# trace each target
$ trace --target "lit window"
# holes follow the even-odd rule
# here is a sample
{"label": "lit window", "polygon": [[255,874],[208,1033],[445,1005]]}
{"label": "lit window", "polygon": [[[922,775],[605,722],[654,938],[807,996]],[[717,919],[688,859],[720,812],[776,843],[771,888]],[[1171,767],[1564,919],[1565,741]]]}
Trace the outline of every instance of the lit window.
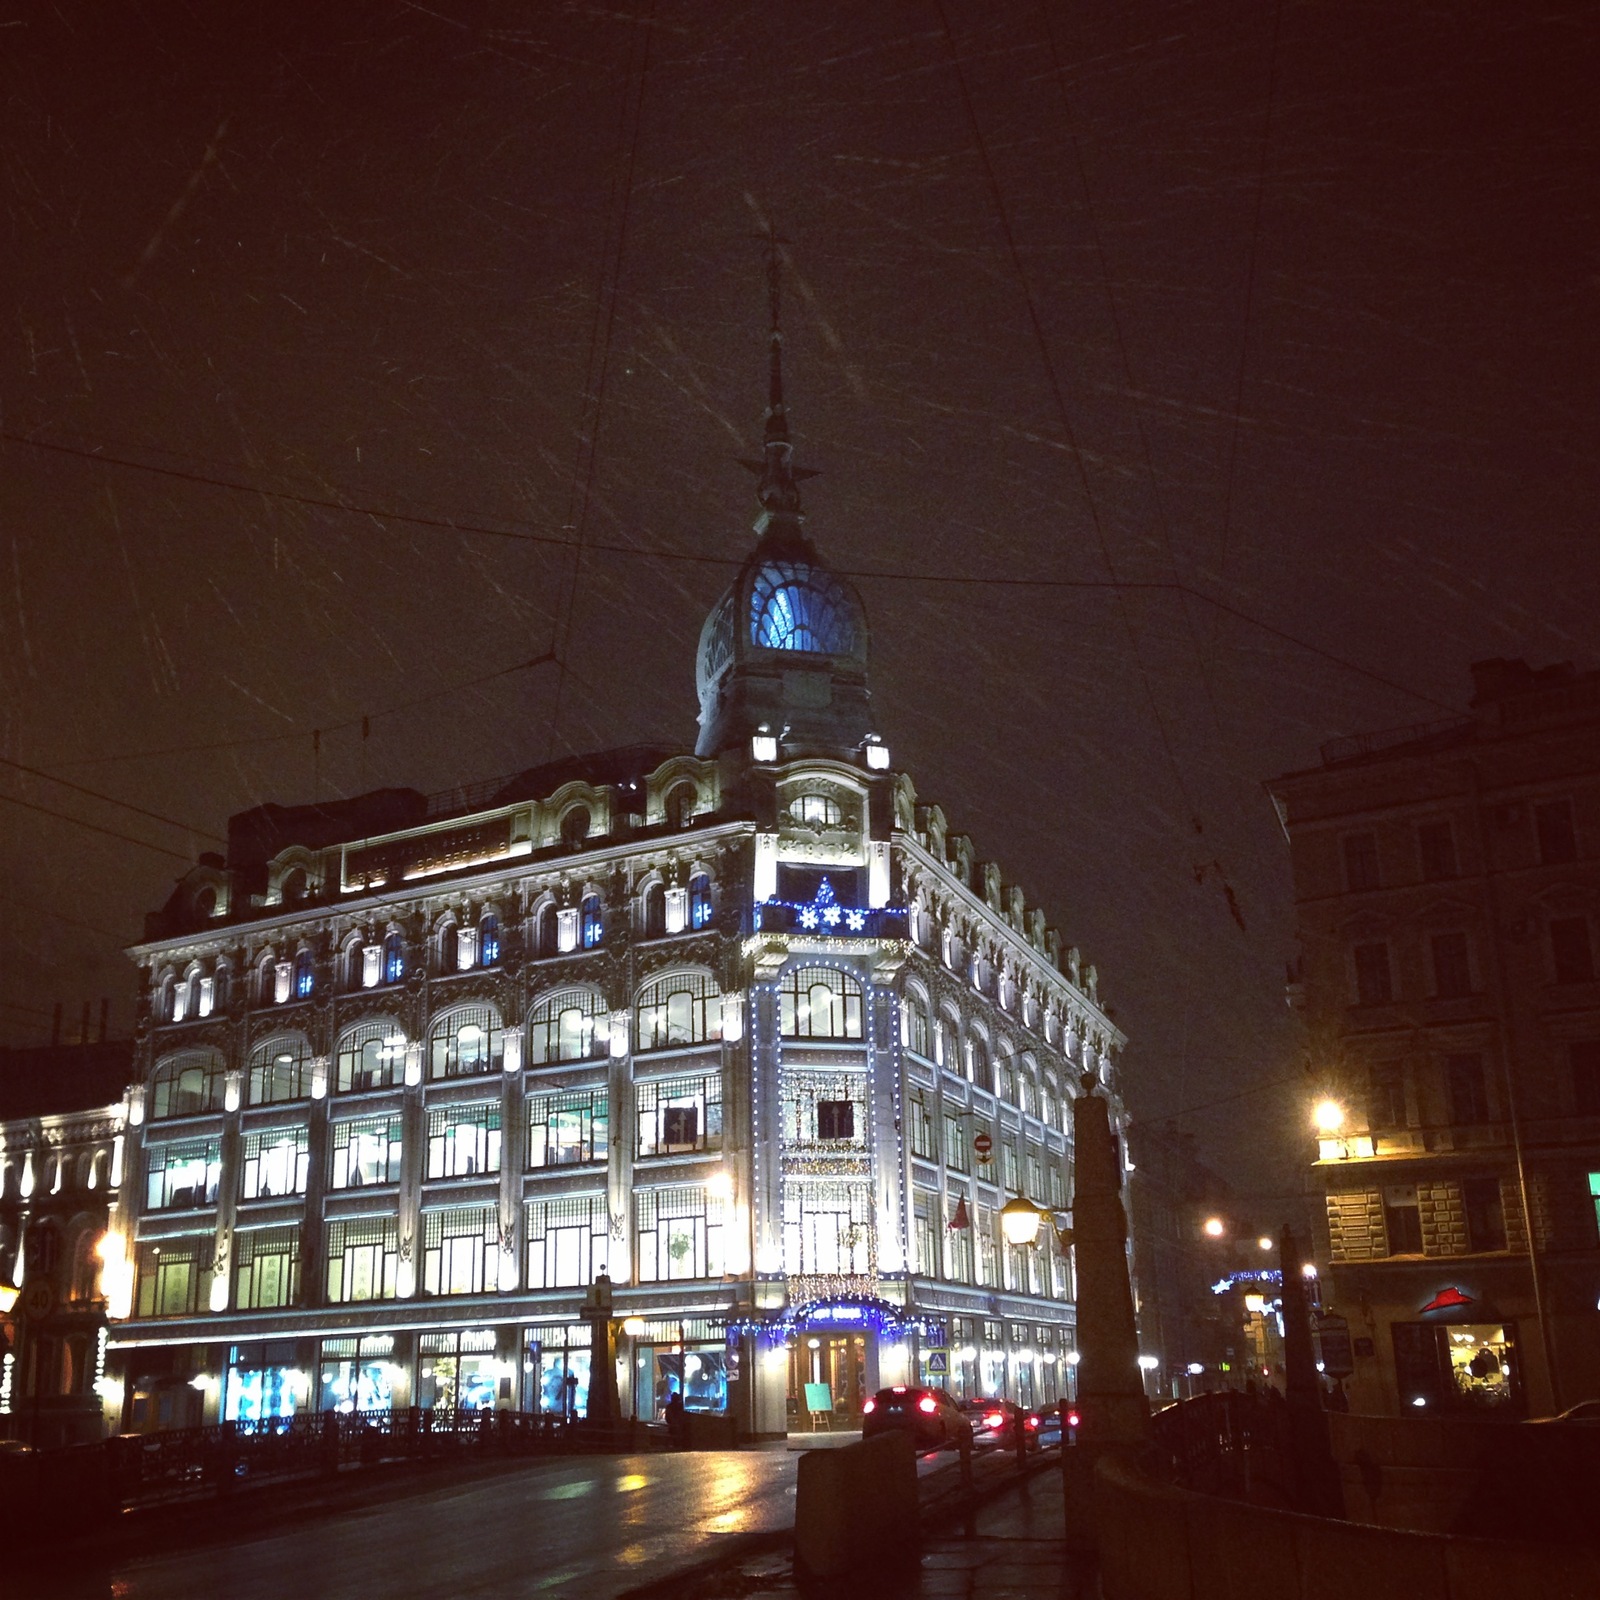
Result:
{"label": "lit window", "polygon": [[501,947],[498,920],[492,913],[482,919],[479,929],[479,964],[486,967],[496,965],[500,959]]}
{"label": "lit window", "polygon": [[607,1013],[601,998],[589,991],[567,992],[542,1000],[529,1015],[529,1065],[602,1058],[607,1052],[609,1035],[603,1023]]}
{"label": "lit window", "polygon": [[306,998],[312,994],[314,987],[314,966],[311,952],[302,949],[296,956],[294,970],[294,992],[297,998]]}
{"label": "lit window", "polygon": [[498,1013],[491,1007],[475,1006],[449,1014],[435,1023],[430,1034],[430,1077],[434,1080],[480,1074],[499,1070],[503,1057],[502,1029]]}
{"label": "lit window", "polygon": [[434,1108],[429,1114],[427,1173],[429,1180],[487,1175],[499,1172],[501,1156],[500,1104],[486,1103]]}
{"label": "lit window", "polygon": [[779,562],[768,565],[757,576],[751,593],[751,640],[755,645],[772,649],[848,655],[857,646],[852,604],[841,584],[827,573],[804,563]]}
{"label": "lit window", "polygon": [[335,1087],[339,1093],[394,1087],[403,1081],[407,1040],[391,1023],[362,1024],[341,1038],[337,1057]]}
{"label": "lit window", "polygon": [[150,1103],[152,1121],[222,1109],[226,1074],[221,1057],[213,1052],[188,1052],[162,1061],[152,1077]]}
{"label": "lit window", "polygon": [[399,933],[390,933],[385,940],[383,948],[383,974],[384,982],[392,984],[401,981],[406,970],[404,941]]}
{"label": "lit window", "polygon": [[710,923],[713,911],[710,878],[703,874],[697,874],[691,879],[689,887],[690,917],[690,926],[698,931]]}
{"label": "lit window", "polygon": [[604,934],[604,925],[600,899],[591,894],[583,899],[580,909],[581,942],[584,949],[593,949],[601,944]]}
{"label": "lit window", "polygon": [[402,1123],[398,1115],[352,1122],[337,1122],[331,1127],[332,1161],[330,1188],[337,1190],[398,1182],[401,1170],[402,1144]]}
{"label": "lit window", "polygon": [[308,1043],[302,1038],[287,1038],[267,1042],[256,1049],[251,1058],[249,1077],[249,1101],[251,1105],[273,1104],[308,1098],[311,1092],[312,1058]]}
{"label": "lit window", "polygon": [[789,807],[790,818],[799,825],[815,828],[837,828],[842,822],[842,810],[836,799],[820,794],[812,793],[799,796]]}
{"label": "lit window", "polygon": [[641,990],[635,1008],[635,1044],[639,1051],[680,1047],[717,1040],[721,1031],[721,994],[715,980],[703,974],[686,973],[660,979]]}
{"label": "lit window", "polygon": [[780,989],[780,1014],[781,1031],[784,1037],[850,1039],[858,1040],[863,1037],[863,999],[861,985],[853,978],[832,968],[797,968],[785,973]]}

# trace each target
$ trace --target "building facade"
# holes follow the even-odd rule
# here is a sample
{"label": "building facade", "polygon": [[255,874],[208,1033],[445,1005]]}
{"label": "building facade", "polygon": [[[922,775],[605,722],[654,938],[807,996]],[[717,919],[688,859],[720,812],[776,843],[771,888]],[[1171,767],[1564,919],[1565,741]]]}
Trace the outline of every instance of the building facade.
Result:
{"label": "building facade", "polygon": [[[755,549],[703,628],[697,670],[700,732],[695,752],[633,748],[551,766],[437,800],[397,789],[318,807],[262,807],[231,819],[227,856],[201,858],[135,948],[144,991],[115,1228],[132,1269],[113,1314],[109,1356],[127,1429],[170,1425],[174,1396],[191,1395],[189,1420],[408,1406],[584,1411],[592,1353],[580,1306],[598,1274],[612,1281],[623,1414],[654,1418],[675,1389],[691,1409],[728,1410],[747,1434],[780,1434],[826,1402],[849,1415],[882,1383],[922,1380],[1039,1403],[1065,1393],[1074,1354],[1071,1256],[1063,1234],[1071,1199],[1070,1099],[1088,1077],[1116,1099],[1121,1037],[1099,1002],[1097,975],[895,769],[870,709],[867,617],[852,586],[828,569],[804,531],[786,426],[776,329]],[[1018,1196],[1035,1202],[1043,1223],[1031,1245],[1005,1242],[998,1214]]]}
{"label": "building facade", "polygon": [[1475,665],[1471,716],[1446,723],[1334,742],[1317,766],[1270,785],[1291,849],[1304,965],[1290,991],[1307,1024],[1311,1066],[1325,1092],[1314,1175],[1326,1206],[1320,1245],[1323,1305],[1348,1319],[1353,1348],[1352,1409],[1369,1412],[1468,1407],[1539,1416],[1600,1392],[1600,994],[1595,951],[1600,928],[1600,673],[1498,660]]}
{"label": "building facade", "polygon": [[121,1181],[124,1152],[122,1096],[130,1075],[132,1051],[127,1041],[0,1049],[0,1436],[44,1448],[99,1439],[107,1393],[106,1238],[110,1206]]}

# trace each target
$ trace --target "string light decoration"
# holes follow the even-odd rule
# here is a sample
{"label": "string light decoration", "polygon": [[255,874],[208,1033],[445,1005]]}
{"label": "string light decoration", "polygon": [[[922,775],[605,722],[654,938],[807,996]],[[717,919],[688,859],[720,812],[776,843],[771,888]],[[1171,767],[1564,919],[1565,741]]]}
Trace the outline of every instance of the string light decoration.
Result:
{"label": "string light decoration", "polygon": [[889,906],[871,909],[848,907],[840,903],[829,878],[824,876],[814,898],[807,903],[771,898],[757,904],[754,909],[756,931],[799,931],[824,935],[863,935],[877,937],[907,937],[903,927],[891,933],[888,926],[891,922],[904,923],[907,916],[906,908]]}
{"label": "string light decoration", "polygon": [[788,1307],[768,1318],[750,1317],[728,1321],[729,1331],[759,1337],[771,1345],[780,1344],[804,1328],[826,1326],[868,1329],[879,1335],[902,1339],[912,1335],[942,1342],[946,1326],[943,1320],[910,1312],[903,1307],[870,1296],[845,1294],[828,1294]]}

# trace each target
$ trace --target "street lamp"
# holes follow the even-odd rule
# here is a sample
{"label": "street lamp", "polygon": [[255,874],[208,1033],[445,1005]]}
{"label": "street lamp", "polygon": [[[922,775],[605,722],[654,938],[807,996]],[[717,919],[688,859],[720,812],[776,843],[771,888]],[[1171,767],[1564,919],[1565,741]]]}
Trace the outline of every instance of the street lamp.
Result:
{"label": "street lamp", "polygon": [[17,1285],[5,1282],[0,1282],[0,1317],[9,1314],[15,1305],[20,1293],[20,1289]]}
{"label": "street lamp", "polygon": [[1271,1251],[1274,1247],[1274,1242],[1269,1236],[1262,1236],[1257,1240],[1259,1248],[1263,1251]]}
{"label": "street lamp", "polygon": [[1344,1109],[1336,1100],[1324,1099],[1317,1103],[1313,1111],[1313,1120],[1316,1131],[1325,1136],[1335,1136],[1342,1129],[1345,1119]]}
{"label": "street lamp", "polygon": [[1203,1231],[1208,1238],[1219,1239],[1224,1236],[1226,1229],[1225,1223],[1220,1217],[1212,1216],[1203,1223]]}
{"label": "street lamp", "polygon": [[1032,1245],[1037,1237],[1043,1214],[1038,1207],[1024,1197],[1019,1197],[1007,1203],[1001,1210],[1000,1217],[1002,1233],[1007,1243],[1016,1246]]}

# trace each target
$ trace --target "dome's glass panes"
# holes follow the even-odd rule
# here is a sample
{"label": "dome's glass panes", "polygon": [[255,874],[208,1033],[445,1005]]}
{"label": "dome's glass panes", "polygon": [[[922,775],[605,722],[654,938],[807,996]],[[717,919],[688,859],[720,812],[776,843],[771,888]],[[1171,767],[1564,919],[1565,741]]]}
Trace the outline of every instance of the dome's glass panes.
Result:
{"label": "dome's glass panes", "polygon": [[752,643],[767,648],[839,655],[851,653],[856,643],[851,603],[841,585],[826,573],[803,564],[774,563],[763,568],[754,581],[751,600]]}

